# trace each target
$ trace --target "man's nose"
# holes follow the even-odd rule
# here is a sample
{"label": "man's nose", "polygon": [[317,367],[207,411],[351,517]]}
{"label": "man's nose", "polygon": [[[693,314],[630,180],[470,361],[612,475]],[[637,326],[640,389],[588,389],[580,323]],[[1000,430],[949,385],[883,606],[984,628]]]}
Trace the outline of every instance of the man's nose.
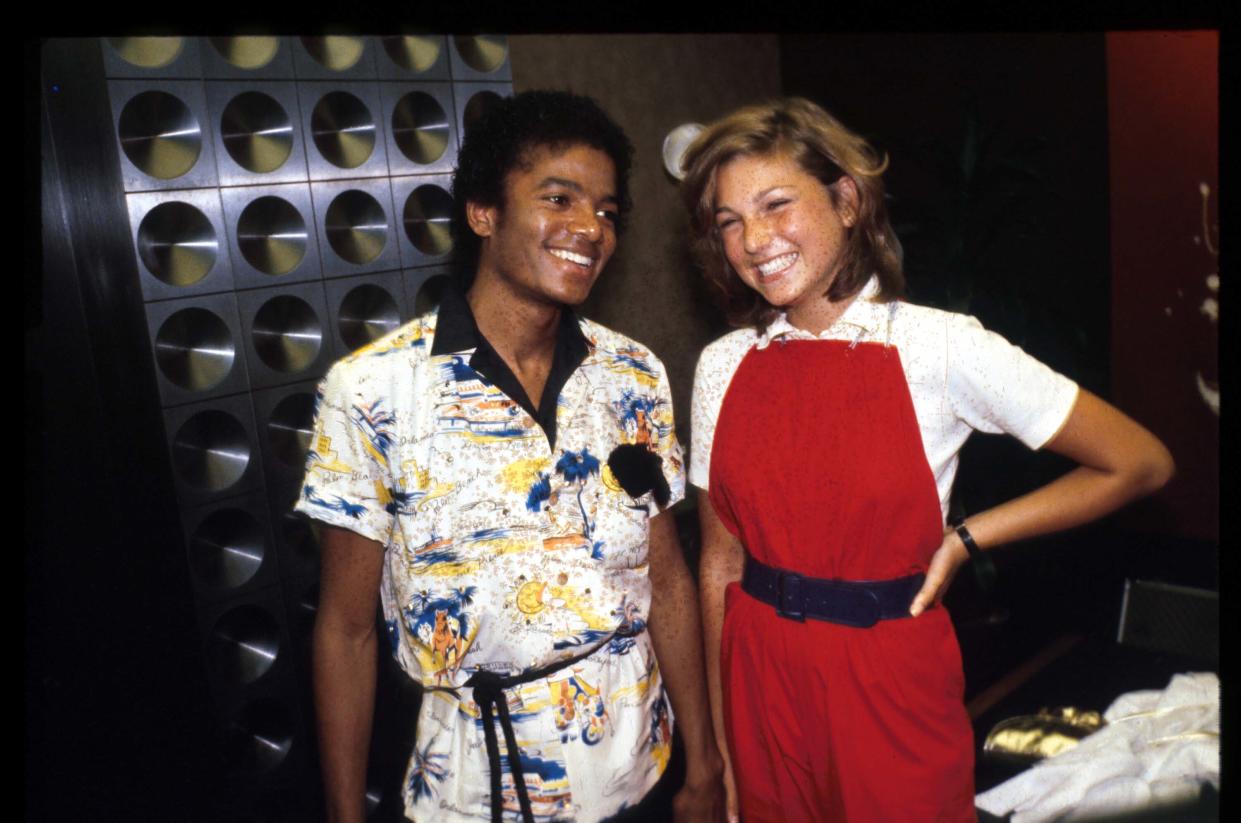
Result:
{"label": "man's nose", "polygon": [[603,231],[603,219],[596,210],[589,208],[581,208],[574,213],[571,229],[575,234],[579,234],[596,243],[601,239]]}

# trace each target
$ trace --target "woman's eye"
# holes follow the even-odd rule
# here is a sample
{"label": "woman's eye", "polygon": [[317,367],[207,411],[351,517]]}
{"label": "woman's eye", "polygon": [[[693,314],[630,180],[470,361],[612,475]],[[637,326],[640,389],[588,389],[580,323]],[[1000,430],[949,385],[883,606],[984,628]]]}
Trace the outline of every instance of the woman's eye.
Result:
{"label": "woman's eye", "polygon": [[717,222],[717,231],[723,231],[738,224],[738,220],[730,218]]}
{"label": "woman's eye", "polygon": [[781,198],[769,202],[766,207],[770,210],[774,210],[789,203],[791,201],[786,198]]}

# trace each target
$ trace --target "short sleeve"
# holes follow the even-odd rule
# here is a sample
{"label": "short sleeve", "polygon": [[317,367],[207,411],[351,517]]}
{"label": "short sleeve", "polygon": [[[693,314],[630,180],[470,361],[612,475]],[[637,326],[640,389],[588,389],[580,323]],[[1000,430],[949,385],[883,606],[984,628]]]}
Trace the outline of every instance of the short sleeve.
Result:
{"label": "short sleeve", "polygon": [[1075,382],[1053,370],[994,332],[986,330],[976,318],[957,314],[950,319],[947,337],[947,380],[948,392],[955,414],[972,428],[983,432],[1011,434],[1032,449],[1040,448],[1056,435],[1067,419],[1076,400],[1078,387]]}
{"label": "short sleeve", "polygon": [[752,329],[733,332],[707,346],[700,356],[696,369],[691,406],[692,441],[690,451],[689,482],[700,489],[707,490],[709,486],[710,462],[715,431],[724,395],[739,364],[754,343],[756,336]]}
{"label": "short sleeve", "polygon": [[663,364],[656,361],[659,377],[656,389],[656,416],[655,421],[661,434],[656,440],[655,450],[661,458],[661,467],[670,492],[668,503],[662,509],[652,500],[648,505],[648,514],[652,517],[670,508],[685,497],[685,472],[682,448],[676,435],[675,419],[670,384]]}
{"label": "short sleeve", "polygon": [[394,518],[389,505],[392,485],[388,459],[395,442],[395,417],[387,398],[364,390],[352,365],[336,364],[320,383],[315,396],[315,419],[302,490],[294,510],[314,519],[349,530],[385,545],[390,539]]}

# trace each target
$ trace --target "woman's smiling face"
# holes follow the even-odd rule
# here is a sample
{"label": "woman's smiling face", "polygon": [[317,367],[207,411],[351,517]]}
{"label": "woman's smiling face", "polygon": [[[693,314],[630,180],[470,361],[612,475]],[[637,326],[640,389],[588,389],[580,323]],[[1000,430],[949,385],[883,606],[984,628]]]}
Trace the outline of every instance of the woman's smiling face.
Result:
{"label": "woman's smiling face", "polygon": [[857,191],[852,181],[846,175],[833,184],[838,202],[834,203],[831,190],[784,153],[761,155],[740,155],[721,166],[716,174],[715,222],[728,261],[741,279],[774,306],[789,312],[792,323],[795,314],[813,313],[816,302],[827,303],[826,294],[840,268],[844,256],[848,231],[856,219]]}

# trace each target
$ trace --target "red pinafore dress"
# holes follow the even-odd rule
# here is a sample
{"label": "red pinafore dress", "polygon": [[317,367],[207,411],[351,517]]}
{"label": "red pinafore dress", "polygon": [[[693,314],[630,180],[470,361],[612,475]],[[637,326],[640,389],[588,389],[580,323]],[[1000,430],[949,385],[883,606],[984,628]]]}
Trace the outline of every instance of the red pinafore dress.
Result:
{"label": "red pinafore dress", "polygon": [[[747,595],[735,582],[727,588],[720,663],[728,740],[744,823],[764,821],[898,821],[902,823],[975,820],[972,729],[962,702],[964,683],[959,648],[946,610],[936,606],[917,618],[888,619],[865,629],[808,619],[804,623],[778,616],[774,608]],[[740,363],[721,405],[710,461],[709,496],[718,517],[758,561],[808,576],[854,580],[892,579],[924,571],[942,540],[942,514],[898,350],[882,343],[777,339],[764,349],[752,349]]]}

